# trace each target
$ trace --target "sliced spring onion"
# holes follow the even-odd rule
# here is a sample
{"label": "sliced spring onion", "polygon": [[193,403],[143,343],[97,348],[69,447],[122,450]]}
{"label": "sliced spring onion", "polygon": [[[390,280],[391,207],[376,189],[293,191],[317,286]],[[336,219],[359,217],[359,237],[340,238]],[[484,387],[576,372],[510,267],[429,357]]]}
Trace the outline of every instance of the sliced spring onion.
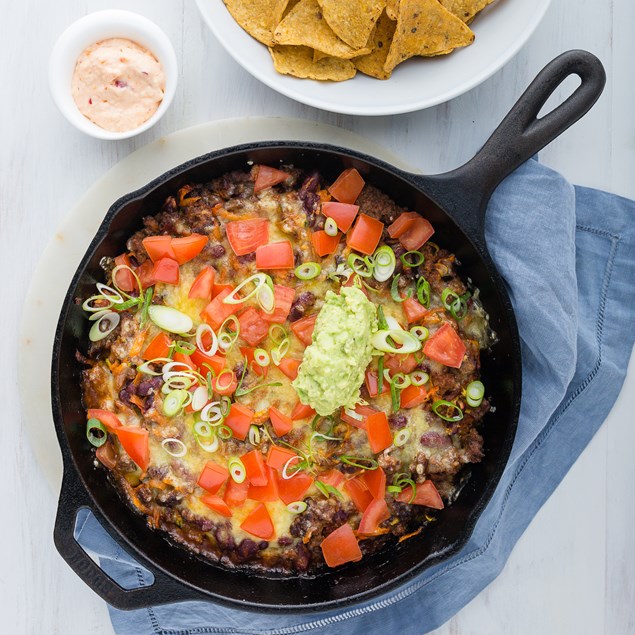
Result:
{"label": "sliced spring onion", "polygon": [[391,403],[393,412],[397,412],[400,408],[400,391],[394,382],[391,382],[390,385]]}
{"label": "sliced spring onion", "polygon": [[196,345],[192,343],[181,340],[172,343],[175,351],[184,355],[191,355],[196,349]]}
{"label": "sliced spring onion", "polygon": [[418,340],[423,342],[428,339],[429,335],[429,331],[426,327],[420,326],[413,326],[410,331]]}
{"label": "sliced spring onion", "polygon": [[241,483],[245,481],[246,475],[246,470],[242,461],[237,457],[232,457],[228,462],[228,470],[232,479],[237,483]]}
{"label": "sliced spring onion", "polygon": [[191,406],[194,411],[197,412],[201,411],[208,402],[208,393],[207,386],[199,386],[193,391],[192,395]]}
{"label": "sliced spring onion", "polygon": [[279,324],[275,323],[269,327],[268,335],[275,345],[280,345],[284,340],[288,340],[289,336],[285,328]]}
{"label": "sliced spring onion", "polygon": [[261,439],[260,430],[258,426],[254,424],[252,424],[249,429],[248,435],[249,443],[255,446],[259,445]]}
{"label": "sliced spring onion", "polygon": [[178,439],[174,438],[167,438],[162,441],[161,445],[166,452],[172,456],[178,458],[187,455],[187,448],[183,442]]}
{"label": "sliced spring onion", "polygon": [[412,289],[408,289],[406,296],[402,298],[399,292],[398,284],[401,274],[397,274],[393,279],[391,286],[391,296],[394,301],[399,303],[403,302],[407,299],[412,297],[413,293]]}
{"label": "sliced spring onion", "polygon": [[208,437],[203,437],[195,433],[195,437],[198,444],[205,452],[213,453],[217,451],[219,447],[219,440],[216,435],[212,435]]}
{"label": "sliced spring onion", "polygon": [[[413,353],[421,349],[421,342],[413,335],[410,332],[400,329],[379,330],[371,336],[371,340],[372,346],[376,349],[386,353],[395,353],[402,354]],[[389,338],[398,346],[388,342]]]}
{"label": "sliced spring onion", "polygon": [[402,490],[403,489],[399,486],[395,485],[390,485],[386,488],[388,492],[397,494],[401,492]]}
{"label": "sliced spring onion", "polygon": [[466,397],[466,402],[471,408],[475,408],[479,407],[482,403],[482,399],[477,400],[473,400],[469,397]]}
{"label": "sliced spring onion", "polygon": [[472,381],[466,388],[466,396],[474,401],[482,401],[484,394],[484,384],[480,381]]}
{"label": "sliced spring onion", "polygon": [[111,273],[111,277],[113,286],[117,291],[121,295],[127,298],[132,298],[134,297],[122,290],[118,285],[116,281],[117,274],[119,271],[126,270],[130,272],[134,278],[136,282],[137,286],[141,293],[143,292],[143,288],[141,284],[140,280],[137,274],[133,269],[126,265],[117,265],[112,269]]}
{"label": "sliced spring onion", "polygon": [[[463,417],[463,412],[460,407],[453,403],[445,400],[437,400],[432,405],[432,410],[442,419],[446,421],[453,422],[460,421]],[[451,415],[452,411],[456,414]],[[445,409],[445,412],[442,410]]]}
{"label": "sliced spring onion", "polygon": [[340,441],[344,440],[340,437],[337,437],[320,432],[316,431],[314,431],[311,436],[310,441],[311,443],[313,439],[321,439],[327,441]]}
{"label": "sliced spring onion", "polygon": [[417,386],[421,386],[427,383],[430,379],[429,374],[423,371],[417,370],[410,373],[410,381],[412,385]]}
{"label": "sliced spring onion", "polygon": [[393,445],[397,447],[401,447],[405,445],[408,441],[411,435],[411,431],[408,429],[401,429],[395,433],[393,441]]}
{"label": "sliced spring onion", "polygon": [[305,511],[308,507],[306,502],[302,501],[297,501],[287,504],[287,510],[294,514],[299,514]]}
{"label": "sliced spring onion", "polygon": [[320,264],[313,262],[307,262],[302,264],[295,268],[294,272],[296,277],[301,280],[310,280],[316,278],[321,272],[321,268]]}
{"label": "sliced spring onion", "polygon": [[469,293],[463,296],[459,296],[454,292],[448,288],[445,288],[442,293],[441,300],[443,305],[458,322],[465,317],[468,309],[467,307],[466,296],[469,297]]}
{"label": "sliced spring onion", "polygon": [[240,384],[235,392],[236,397],[242,396],[250,393],[258,389],[269,387],[277,387],[282,386],[282,382],[274,382],[264,383],[262,382],[248,388],[243,388]]}
{"label": "sliced spring onion", "polygon": [[111,301],[116,304],[123,302],[123,298],[121,294],[113,288],[103,283],[100,282],[96,284],[97,291],[106,299]]}
{"label": "sliced spring onion", "polygon": [[175,389],[167,394],[163,401],[163,412],[166,416],[171,417],[175,416],[184,406],[186,399],[191,398],[190,394],[187,390],[181,389]]}
{"label": "sliced spring onion", "polygon": [[[229,315],[222,324],[218,332],[218,336],[219,348],[226,353],[231,350],[240,333],[240,324],[237,317],[234,315]],[[232,330],[229,329],[231,325]]]}
{"label": "sliced spring onion", "polygon": [[189,316],[172,307],[160,305],[151,305],[148,309],[148,315],[151,321],[160,328],[169,332],[176,333],[188,333],[193,327],[193,321]]}
{"label": "sliced spring onion", "polygon": [[356,420],[357,421],[362,421],[363,419],[363,415],[359,413],[357,413],[355,409],[347,408],[345,408],[344,411],[346,415]]}
{"label": "sliced spring onion", "polygon": [[294,477],[298,473],[302,470],[301,465],[296,465],[294,470],[292,468],[292,464],[297,461],[299,463],[301,462],[301,458],[297,455],[289,458],[284,465],[281,473],[283,479],[288,480]]}
{"label": "sliced spring onion", "polygon": [[409,474],[399,473],[394,476],[393,481],[393,485],[400,488],[402,490],[409,485],[412,489],[412,496],[408,502],[412,503],[416,495],[416,483],[411,479]]}
{"label": "sliced spring onion", "polygon": [[314,483],[320,492],[327,498],[332,494],[341,499],[343,498],[342,493],[333,486],[329,484],[324,483],[318,480],[317,479]]}
{"label": "sliced spring onion", "polygon": [[265,350],[261,348],[257,348],[254,352],[254,361],[258,366],[263,367],[269,366],[271,359],[269,353]]}
{"label": "sliced spring onion", "polygon": [[380,305],[378,306],[377,307],[377,314],[378,326],[379,330],[387,330],[388,326],[383,309],[384,308]]}
{"label": "sliced spring onion", "polygon": [[368,257],[362,257],[352,252],[348,257],[347,262],[349,266],[353,271],[356,274],[362,277],[370,277],[373,275],[374,265],[373,261]]}
{"label": "sliced spring onion", "polygon": [[271,351],[271,356],[273,363],[277,366],[279,365],[283,357],[285,356],[289,349],[290,344],[288,339],[281,342],[279,346]]}
{"label": "sliced spring onion", "polygon": [[[82,309],[87,312],[96,313],[96,312],[109,311],[111,307],[116,303],[108,299],[103,295],[93,295],[84,301],[82,305]],[[99,305],[93,305],[92,302],[99,302]]]}
{"label": "sliced spring onion", "polygon": [[154,294],[152,287],[146,290],[142,306],[140,311],[139,318],[140,325],[143,327],[148,319],[148,311],[152,301]]}
{"label": "sliced spring onion", "polygon": [[194,430],[195,434],[201,437],[207,438],[211,438],[214,434],[214,432],[212,428],[208,422],[201,420],[195,422],[194,426]]}
{"label": "sliced spring onion", "polygon": [[220,412],[223,417],[225,417],[228,415],[231,408],[231,400],[229,396],[221,396],[219,403]]}
{"label": "sliced spring onion", "polygon": [[88,316],[89,321],[94,321],[99,319],[104,315],[112,311],[109,307],[105,309],[99,310],[95,312],[94,312]]}
{"label": "sliced spring onion", "polygon": [[112,307],[115,310],[119,312],[126,310],[139,305],[142,301],[142,299],[137,297],[133,297],[121,303],[113,304]]}
{"label": "sliced spring onion", "polygon": [[259,288],[256,297],[258,304],[263,311],[268,314],[272,314],[275,309],[275,297],[272,280],[268,275],[267,283]]}
{"label": "sliced spring onion", "polygon": [[223,422],[224,418],[222,414],[220,409],[219,402],[215,401],[208,404],[201,410],[200,416],[202,421],[210,424],[213,426],[218,426]]}
{"label": "sliced spring onion", "polygon": [[339,230],[336,222],[332,217],[327,217],[326,222],[325,220],[324,230],[327,235],[332,237],[337,236]]}
{"label": "sliced spring onion", "polygon": [[431,292],[430,285],[426,279],[420,276],[417,281],[416,291],[418,300],[420,304],[426,308],[429,308],[430,304],[430,294]]}
{"label": "sliced spring onion", "polygon": [[[218,339],[213,329],[208,324],[202,323],[196,328],[196,345],[200,351],[209,356],[213,356],[218,350]],[[203,342],[203,338],[206,334],[210,336],[211,342],[210,348],[205,348]]]}
{"label": "sliced spring onion", "polygon": [[224,424],[221,424],[218,428],[217,434],[220,439],[225,440],[232,438],[233,434],[233,433],[232,429],[228,426]]}
{"label": "sliced spring onion", "polygon": [[362,469],[371,471],[377,469],[378,465],[377,461],[371,458],[350,456],[348,455],[343,455],[339,457],[340,461],[348,465]]}
{"label": "sliced spring onion", "polygon": [[107,337],[120,323],[120,314],[110,311],[101,316],[98,320],[95,321],[89,332],[89,337],[90,341],[95,342],[99,341]]}
{"label": "sliced spring onion", "polygon": [[376,250],[373,256],[374,265],[373,278],[379,282],[383,282],[389,279],[396,267],[396,258],[393,249],[387,245],[383,245]]}
{"label": "sliced spring onion", "polygon": [[87,420],[86,435],[89,442],[95,447],[100,447],[107,441],[107,430],[104,424],[99,419],[91,418]]}
{"label": "sliced spring onion", "polygon": [[411,381],[410,376],[402,373],[396,373],[391,377],[388,368],[384,372],[384,377],[388,382],[394,384],[400,391],[406,388],[410,385]]}
{"label": "sliced spring onion", "polygon": [[[222,301],[225,304],[233,305],[242,303],[249,299],[253,296],[257,294],[260,288],[267,285],[267,281],[268,275],[264,273],[256,273],[246,279],[237,286],[232,293],[228,294]],[[245,295],[241,295],[240,292],[246,287],[252,284],[255,286]]]}
{"label": "sliced spring onion", "polygon": [[419,251],[413,250],[414,251],[409,251],[401,255],[400,259],[404,266],[411,268],[417,267],[421,265],[425,259],[423,254]]}
{"label": "sliced spring onion", "polygon": [[173,360],[167,357],[165,358],[155,358],[147,361],[137,367],[137,371],[148,375],[155,376],[161,376],[164,370],[156,371],[151,368],[151,365],[156,364],[164,364],[169,363]]}

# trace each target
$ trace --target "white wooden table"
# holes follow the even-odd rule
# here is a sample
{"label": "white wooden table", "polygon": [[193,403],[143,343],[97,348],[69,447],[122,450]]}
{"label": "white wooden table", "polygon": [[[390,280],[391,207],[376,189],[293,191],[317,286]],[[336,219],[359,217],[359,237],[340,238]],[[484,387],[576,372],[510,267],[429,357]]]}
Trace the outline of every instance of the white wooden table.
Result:
{"label": "white wooden table", "polygon": [[[5,330],[0,401],[4,405],[0,431],[5,508],[0,538],[0,602],[3,618],[2,633],[83,635],[112,633],[105,605],[67,567],[53,548],[52,531],[56,501],[42,475],[21,426],[15,368],[17,335],[24,295],[40,254],[72,203],[104,172],[134,149],[166,133],[207,120],[250,115],[279,115],[318,120],[360,132],[430,173],[455,167],[473,154],[537,71],[554,56],[568,48],[585,48],[599,55],[608,70],[608,85],[594,111],[542,153],[542,159],[574,181],[635,198],[635,84],[633,80],[635,4],[632,0],[601,1],[555,0],[541,26],[521,53],[505,68],[480,87],[450,103],[409,115],[365,119],[331,114],[300,105],[261,85],[233,62],[204,27],[192,2],[172,0],[66,0],[62,2],[4,1],[0,33],[2,68],[0,179],[0,251]],[[620,634],[635,633],[635,506],[632,501],[635,436],[635,366],[634,362],[626,385],[608,421],[520,540],[501,576],[436,634]],[[60,116],[49,97],[46,73],[48,56],[56,36],[77,17],[102,8],[126,8],[148,15],[170,35],[181,64],[181,77],[175,101],[161,124],[141,137],[120,143],[97,142],[76,132]],[[54,311],[42,308],[42,320],[57,320]],[[42,360],[41,373],[48,373],[48,360]]]}

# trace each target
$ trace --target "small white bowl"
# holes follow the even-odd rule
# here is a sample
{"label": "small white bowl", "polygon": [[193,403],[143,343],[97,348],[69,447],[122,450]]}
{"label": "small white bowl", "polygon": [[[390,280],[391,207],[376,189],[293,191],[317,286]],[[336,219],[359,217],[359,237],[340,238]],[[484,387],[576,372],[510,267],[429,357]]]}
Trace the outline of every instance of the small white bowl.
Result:
{"label": "small white bowl", "polygon": [[[141,15],[123,10],[106,10],[89,14],[73,23],[61,34],[52,51],[49,64],[49,83],[53,98],[57,106],[66,119],[82,132],[97,138],[107,140],[119,140],[134,136],[147,130],[159,121],[168,108],[175,94],[178,76],[177,60],[173,46],[164,32],[153,22]],[[166,79],[164,97],[156,112],[143,124],[129,131],[115,132],[106,130],[98,126],[81,114],[72,96],[71,83],[73,74],[78,57],[90,45],[109,38],[124,38],[132,40],[150,51],[162,65]]]}

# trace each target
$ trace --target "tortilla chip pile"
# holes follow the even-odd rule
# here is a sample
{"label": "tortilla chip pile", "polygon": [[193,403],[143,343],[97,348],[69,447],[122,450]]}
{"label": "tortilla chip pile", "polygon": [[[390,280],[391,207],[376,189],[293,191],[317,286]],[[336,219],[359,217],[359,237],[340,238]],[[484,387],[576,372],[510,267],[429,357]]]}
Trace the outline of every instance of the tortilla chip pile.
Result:
{"label": "tortilla chip pile", "polygon": [[474,34],[468,26],[476,14],[494,0],[224,0],[226,6],[239,25],[253,37],[269,47],[275,68],[279,73],[320,80],[341,81],[354,77],[358,71],[377,79],[388,79],[396,66],[411,57],[444,55],[474,42]]}

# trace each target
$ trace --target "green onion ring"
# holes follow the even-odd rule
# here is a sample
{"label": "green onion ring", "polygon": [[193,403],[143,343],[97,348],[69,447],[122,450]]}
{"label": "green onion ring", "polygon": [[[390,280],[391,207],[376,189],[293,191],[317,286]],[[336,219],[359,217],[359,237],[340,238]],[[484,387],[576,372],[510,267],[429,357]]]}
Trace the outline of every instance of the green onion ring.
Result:
{"label": "green onion ring", "polygon": [[[289,458],[285,463],[281,472],[283,479],[288,480],[292,478],[302,470],[301,462],[302,462],[300,457],[296,455]],[[296,461],[298,461],[298,465],[297,465],[295,470],[290,472],[291,464]]]}
{"label": "green onion ring", "polygon": [[373,260],[375,264],[373,272],[373,277],[379,282],[384,282],[388,280],[395,270],[396,264],[396,258],[393,250],[389,245],[380,246],[373,255]]}
{"label": "green onion ring", "polygon": [[242,461],[237,457],[232,457],[228,462],[227,466],[231,477],[233,481],[237,483],[241,483],[245,481],[246,475],[246,470],[244,465]]}
{"label": "green onion ring", "polygon": [[228,415],[231,408],[231,400],[229,396],[221,396],[219,405],[221,414],[224,419]]}
{"label": "green onion ring", "polygon": [[[187,448],[184,443],[180,440],[175,438],[165,438],[161,443],[161,445],[166,452],[173,457],[178,458],[185,456],[187,453]],[[175,445],[179,448],[178,451],[173,451],[169,446]]]}
{"label": "green onion ring", "polygon": [[193,321],[188,315],[172,307],[161,305],[151,305],[148,309],[148,315],[151,321],[160,328],[169,332],[181,334],[189,332],[193,327]]}
{"label": "green onion ring", "polygon": [[358,457],[347,455],[340,455],[339,460],[348,465],[362,469],[371,471],[378,469],[378,463],[375,459],[363,457]]}
{"label": "green onion ring", "polygon": [[420,326],[414,326],[410,329],[410,333],[414,335],[418,340],[423,342],[427,340],[429,336],[429,331],[426,327]]}
{"label": "green onion ring", "polygon": [[483,399],[485,390],[482,382],[477,380],[470,383],[466,388],[466,396],[474,401],[481,400]]}
{"label": "green onion ring", "polygon": [[[379,330],[371,336],[371,343],[375,349],[386,353],[401,354],[414,353],[421,349],[421,342],[409,332],[401,329],[390,329],[386,330]],[[389,338],[396,344],[400,346],[398,347],[388,342]]]}
{"label": "green onion ring", "polygon": [[233,437],[233,432],[231,428],[225,424],[221,424],[218,428],[217,433],[218,437],[223,440],[227,440]]}
{"label": "green onion ring", "polygon": [[410,385],[411,381],[410,376],[402,373],[397,373],[391,376],[389,369],[384,369],[384,377],[389,383],[393,383],[400,391],[406,388]]}
{"label": "green onion ring", "polygon": [[184,355],[190,355],[196,351],[196,345],[190,342],[182,341],[184,340],[178,340],[180,341],[173,342],[172,345],[174,347],[175,351]]}
{"label": "green onion ring", "polygon": [[421,277],[417,281],[416,291],[418,300],[420,304],[426,308],[429,308],[430,304],[430,297],[431,291],[429,282],[425,278]]}
{"label": "green onion ring", "polygon": [[[124,291],[117,285],[116,280],[116,275],[119,271],[124,270],[128,270],[133,276],[138,286],[140,294],[144,292],[139,278],[135,271],[126,265],[117,265],[112,269],[111,274],[112,284],[118,293],[125,297],[130,299],[136,297],[130,295]],[[99,289],[99,285],[97,288]]]}
{"label": "green onion ring", "polygon": [[249,444],[256,446],[260,444],[261,438],[260,434],[260,430],[258,426],[254,424],[251,424],[248,433]]}
{"label": "green onion ring", "polygon": [[[223,304],[240,304],[246,301],[258,293],[258,292],[262,286],[267,284],[268,275],[264,273],[257,273],[252,275],[239,284],[235,289],[222,300]],[[251,283],[255,284],[254,288],[246,295],[241,297],[238,292]]]}
{"label": "green onion ring", "polygon": [[195,434],[201,437],[208,438],[214,435],[213,429],[207,421],[200,420],[195,422],[194,426],[194,430]]}
{"label": "green onion ring", "polygon": [[269,354],[266,350],[261,348],[257,348],[254,352],[254,360],[257,365],[261,367],[265,367],[269,366],[271,359]]}
{"label": "green onion ring", "polygon": [[307,262],[300,265],[295,268],[294,273],[297,278],[301,280],[310,280],[315,278],[320,275],[321,271],[321,265],[315,262]]}
{"label": "green onion ring", "polygon": [[398,287],[398,282],[402,274],[397,274],[393,279],[391,286],[391,296],[394,301],[400,303],[412,297],[413,293],[412,289],[409,289],[407,294],[405,298],[401,298]]}
{"label": "green onion ring", "polygon": [[449,311],[454,318],[458,321],[462,320],[466,315],[468,310],[465,296],[459,296],[448,288],[445,288],[442,293],[441,300],[445,309]]}
{"label": "green onion ring", "polygon": [[317,479],[314,483],[317,488],[326,498],[330,498],[331,493],[332,494],[341,499],[343,498],[342,494],[336,488],[329,484],[324,483],[318,480]]}
{"label": "green onion ring", "polygon": [[[370,258],[361,256],[355,253],[351,253],[348,257],[347,262],[348,266],[352,269],[354,273],[362,277],[372,277],[374,268],[374,263]],[[363,263],[360,265],[357,263],[359,262]]]}
{"label": "green onion ring", "polygon": [[195,433],[195,438],[199,446],[206,452],[213,453],[217,451],[219,447],[219,440],[217,436],[213,435],[210,437],[203,437]]}
{"label": "green onion ring", "polygon": [[411,384],[415,386],[421,386],[427,383],[430,379],[429,374],[420,370],[416,370],[409,374]]}
{"label": "green onion ring", "polygon": [[302,513],[306,510],[308,506],[306,502],[302,501],[295,501],[290,503],[286,506],[288,511],[294,514],[298,514]]}
{"label": "green onion ring", "polygon": [[398,486],[394,485],[390,485],[386,488],[388,492],[393,493],[400,493],[402,490],[402,488]]}
{"label": "green onion ring", "polygon": [[164,398],[162,408],[165,415],[169,417],[175,416],[183,407],[188,396],[191,398],[190,394],[187,390],[181,389],[173,390]]}
{"label": "green onion ring", "polygon": [[482,403],[482,398],[478,400],[472,400],[469,396],[467,397],[466,398],[466,402],[471,408],[475,408],[479,407]]}
{"label": "green onion ring", "polygon": [[400,408],[400,392],[398,388],[392,381],[390,384],[391,403],[393,412],[397,412]]}
{"label": "green onion ring", "polygon": [[[285,328],[279,324],[275,323],[269,327],[268,336],[273,341],[275,345],[280,345],[284,340],[288,340],[289,336]],[[281,335],[277,336],[280,331]]]}
{"label": "green onion ring", "polygon": [[[405,253],[401,255],[400,259],[404,266],[411,268],[417,267],[424,263],[424,255],[420,251],[412,250]],[[410,256],[415,256],[415,260],[409,260],[407,257]]]}
{"label": "green onion ring", "polygon": [[331,217],[327,217],[325,222],[324,229],[325,233],[329,236],[333,237],[337,236],[339,229],[335,220]]}
{"label": "green onion ring", "polygon": [[86,435],[89,442],[96,448],[101,447],[107,441],[107,430],[104,424],[99,419],[91,418],[87,420],[86,431]]}
{"label": "green onion ring", "polygon": [[406,428],[400,430],[395,433],[393,441],[393,445],[397,447],[401,447],[405,445],[408,441],[411,435],[411,431]]}
{"label": "green onion ring", "polygon": [[[226,353],[230,351],[238,338],[240,333],[240,324],[237,317],[233,314],[228,317],[225,320],[218,331],[218,337],[219,347]],[[229,325],[234,327],[233,331],[228,331]]]}
{"label": "green onion ring", "polygon": [[113,311],[109,311],[96,320],[89,331],[89,338],[91,342],[96,342],[106,338],[111,333],[116,329],[119,324],[121,319],[119,314]]}
{"label": "green onion ring", "polygon": [[[432,405],[432,410],[442,419],[446,421],[453,422],[459,421],[463,419],[463,412],[460,407],[453,403],[445,400],[436,400]],[[438,410],[443,407],[444,407],[450,410],[454,410],[458,413],[453,416],[450,416],[442,414]]]}

